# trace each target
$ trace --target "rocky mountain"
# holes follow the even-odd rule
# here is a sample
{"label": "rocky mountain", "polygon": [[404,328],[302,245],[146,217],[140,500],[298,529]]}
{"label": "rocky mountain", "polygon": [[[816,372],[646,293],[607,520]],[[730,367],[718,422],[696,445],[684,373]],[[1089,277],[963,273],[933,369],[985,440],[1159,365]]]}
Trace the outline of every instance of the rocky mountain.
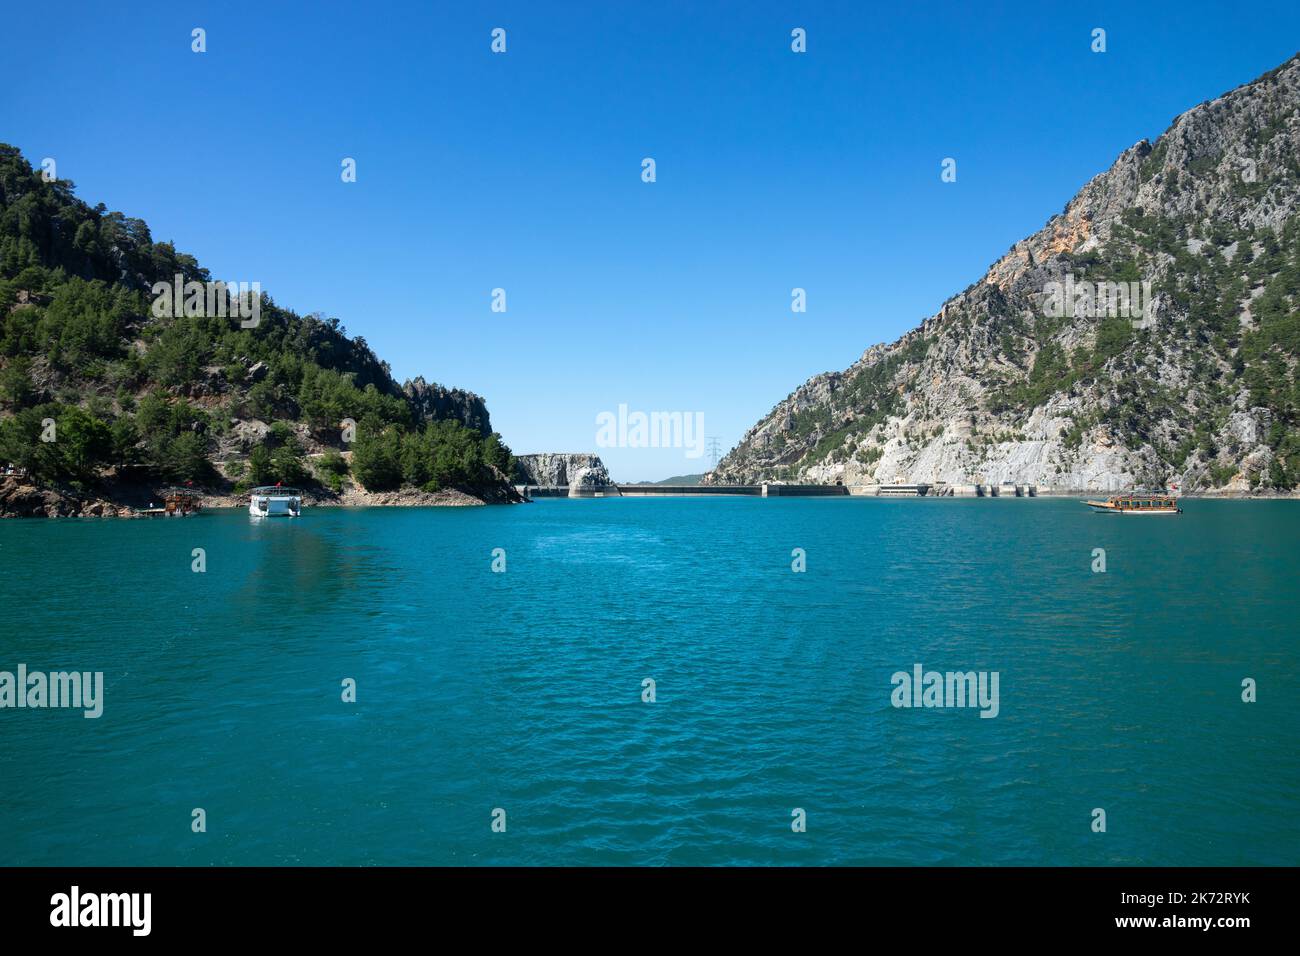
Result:
{"label": "rocky mountain", "polygon": [[604,487],[612,483],[606,467],[598,456],[584,453],[542,453],[516,456],[516,477],[519,483],[542,487]]}
{"label": "rocky mountain", "polygon": [[863,483],[1030,483],[1071,490],[1178,486],[1187,491],[1290,491],[1300,485],[1300,217],[1300,62],[1300,55],[1258,79],[1184,113],[1153,143],[1143,140],[1125,151],[1039,230],[1007,251],[978,282],[948,300],[938,313],[892,344],[871,346],[848,370],[817,375],[796,389],[750,430],[707,479],[711,482],[793,481]]}

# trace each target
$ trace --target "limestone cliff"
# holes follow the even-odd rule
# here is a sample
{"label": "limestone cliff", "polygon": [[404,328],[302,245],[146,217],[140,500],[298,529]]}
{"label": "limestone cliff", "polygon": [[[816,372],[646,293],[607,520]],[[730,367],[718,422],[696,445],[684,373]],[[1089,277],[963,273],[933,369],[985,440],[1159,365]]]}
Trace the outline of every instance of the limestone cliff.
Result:
{"label": "limestone cliff", "polygon": [[517,480],[522,484],[544,487],[602,487],[612,484],[606,467],[598,456],[584,453],[541,453],[517,456]]}

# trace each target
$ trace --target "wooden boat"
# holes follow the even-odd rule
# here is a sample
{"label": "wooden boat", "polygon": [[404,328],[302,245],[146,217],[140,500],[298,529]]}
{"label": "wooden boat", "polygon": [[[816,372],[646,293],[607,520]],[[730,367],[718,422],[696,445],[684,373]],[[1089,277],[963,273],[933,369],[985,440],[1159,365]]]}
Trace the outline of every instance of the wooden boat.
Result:
{"label": "wooden boat", "polygon": [[1174,515],[1182,513],[1176,497],[1163,495],[1125,494],[1110,497],[1105,501],[1086,501],[1085,503],[1097,513],[1109,513],[1131,515]]}
{"label": "wooden boat", "polygon": [[190,487],[170,487],[160,490],[159,494],[163,501],[163,513],[167,516],[184,516],[201,511],[201,493]]}

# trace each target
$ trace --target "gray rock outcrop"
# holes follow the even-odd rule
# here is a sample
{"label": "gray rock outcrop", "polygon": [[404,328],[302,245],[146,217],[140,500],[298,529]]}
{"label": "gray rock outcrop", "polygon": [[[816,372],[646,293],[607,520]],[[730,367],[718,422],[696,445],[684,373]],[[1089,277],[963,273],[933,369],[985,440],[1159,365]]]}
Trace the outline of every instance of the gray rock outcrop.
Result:
{"label": "gray rock outcrop", "polygon": [[549,488],[561,487],[598,488],[612,484],[608,471],[599,456],[583,453],[542,453],[517,456],[518,476],[523,484]]}
{"label": "gray rock outcrop", "polygon": [[482,398],[471,392],[428,383],[420,376],[404,383],[402,389],[420,422],[447,420],[457,420],[487,437],[492,431],[488,410]]}

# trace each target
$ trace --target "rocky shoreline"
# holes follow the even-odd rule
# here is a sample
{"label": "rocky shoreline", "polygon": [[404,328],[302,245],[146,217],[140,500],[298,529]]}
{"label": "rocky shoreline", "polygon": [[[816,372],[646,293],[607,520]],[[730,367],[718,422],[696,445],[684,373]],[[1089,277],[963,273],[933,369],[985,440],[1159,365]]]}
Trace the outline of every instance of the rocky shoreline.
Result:
{"label": "rocky shoreline", "polygon": [[[86,491],[69,488],[38,487],[21,477],[0,476],[0,518],[47,517],[109,517],[132,518],[146,517],[141,510],[159,504],[156,488],[140,485],[125,485]],[[522,503],[529,500],[512,487],[507,492],[497,488],[475,494],[460,489],[448,489],[431,493],[410,487],[394,491],[372,492],[350,484],[338,493],[319,488],[302,491],[305,507],[462,507]],[[1217,490],[1179,495],[1183,500],[1300,500],[1300,492]],[[203,492],[203,510],[248,508],[249,494],[226,491]],[[1039,488],[1035,496],[1046,498],[1089,498],[1105,497],[1113,492],[1081,489]]]}
{"label": "rocky shoreline", "polygon": [[[160,503],[153,486],[123,484],[84,491],[68,487],[40,487],[21,477],[0,476],[0,518],[47,517],[110,517],[133,518],[145,517],[140,510]],[[350,485],[338,493],[320,488],[303,490],[303,504],[308,507],[456,507],[521,503],[526,500],[511,487],[496,487],[477,493],[456,489],[429,492],[412,488],[372,493],[358,486]],[[247,508],[250,495],[221,490],[203,493],[203,509]]]}

